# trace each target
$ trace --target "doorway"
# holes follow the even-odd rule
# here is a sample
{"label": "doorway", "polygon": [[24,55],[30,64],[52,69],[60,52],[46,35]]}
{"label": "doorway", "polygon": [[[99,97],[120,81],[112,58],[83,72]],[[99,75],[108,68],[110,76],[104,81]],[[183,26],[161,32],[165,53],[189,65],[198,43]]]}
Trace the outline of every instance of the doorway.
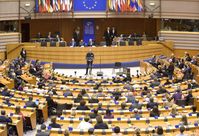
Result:
{"label": "doorway", "polygon": [[30,40],[30,24],[28,23],[22,23],[21,26],[22,42],[29,42]]}

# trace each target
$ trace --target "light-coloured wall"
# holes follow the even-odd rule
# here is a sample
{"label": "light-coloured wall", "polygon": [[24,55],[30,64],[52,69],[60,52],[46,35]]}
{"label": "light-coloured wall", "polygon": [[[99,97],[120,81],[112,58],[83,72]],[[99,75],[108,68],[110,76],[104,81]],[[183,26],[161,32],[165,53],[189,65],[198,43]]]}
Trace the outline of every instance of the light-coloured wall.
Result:
{"label": "light-coloured wall", "polygon": [[174,31],[161,31],[159,32],[159,36],[160,36],[165,40],[170,40],[174,41],[174,49],[178,49],[199,50],[199,32],[190,32]]}
{"label": "light-coloured wall", "polygon": [[[121,18],[148,18],[151,13],[153,12],[153,17],[156,18],[176,18],[195,19],[199,19],[199,0],[144,0],[144,2],[146,6],[146,12],[140,13],[121,13],[101,12],[91,13],[87,12],[83,13],[52,13],[46,14],[32,13],[31,15],[33,19],[44,19],[49,18],[47,19],[54,18],[116,18],[114,17]],[[20,0],[21,2],[19,3],[19,0],[4,0],[0,0],[0,20],[18,20],[19,18],[19,6],[20,4],[20,18],[23,19],[25,18],[23,17],[28,15],[25,10],[29,11],[29,12],[33,9],[35,5],[35,1],[33,0]],[[30,7],[25,7],[25,3],[30,3]],[[154,2],[155,4],[154,6],[150,6],[150,2]]]}
{"label": "light-coloured wall", "polygon": [[5,58],[6,46],[4,45],[14,43],[20,43],[21,39],[21,34],[16,32],[17,33],[0,33],[0,59],[4,60]]}

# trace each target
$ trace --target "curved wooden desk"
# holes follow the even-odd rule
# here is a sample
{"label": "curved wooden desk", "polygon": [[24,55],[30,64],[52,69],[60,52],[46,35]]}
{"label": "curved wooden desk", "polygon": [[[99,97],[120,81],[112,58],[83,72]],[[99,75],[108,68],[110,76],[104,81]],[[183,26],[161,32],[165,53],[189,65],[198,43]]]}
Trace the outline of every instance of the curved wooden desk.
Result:
{"label": "curved wooden desk", "polygon": [[[100,59],[102,64],[120,62],[131,62],[133,61],[145,59],[150,57],[153,55],[170,55],[171,52],[172,54],[172,47],[173,43],[171,42],[164,42],[164,44],[163,44],[159,42],[150,41],[152,42],[147,41],[149,42],[144,42],[142,46],[129,46],[107,47],[92,47],[92,50],[95,55],[94,65],[95,64],[100,64]],[[16,58],[19,54],[21,48],[25,48],[27,51],[27,57],[34,60],[38,59],[44,62],[54,62],[58,63],[75,64],[85,64],[86,62],[85,57],[87,52],[89,51],[90,47],[58,47],[40,47],[40,43],[22,43],[17,45],[15,44],[11,44],[7,45],[7,48],[8,58],[13,59],[11,58]]]}

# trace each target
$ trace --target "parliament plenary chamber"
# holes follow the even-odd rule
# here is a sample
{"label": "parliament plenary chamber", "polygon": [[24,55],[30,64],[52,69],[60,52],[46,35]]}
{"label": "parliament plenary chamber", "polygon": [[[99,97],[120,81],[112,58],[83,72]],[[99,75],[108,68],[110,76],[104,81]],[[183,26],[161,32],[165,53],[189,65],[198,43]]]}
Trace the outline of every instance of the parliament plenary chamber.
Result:
{"label": "parliament plenary chamber", "polygon": [[0,136],[199,136],[199,0],[0,0]]}

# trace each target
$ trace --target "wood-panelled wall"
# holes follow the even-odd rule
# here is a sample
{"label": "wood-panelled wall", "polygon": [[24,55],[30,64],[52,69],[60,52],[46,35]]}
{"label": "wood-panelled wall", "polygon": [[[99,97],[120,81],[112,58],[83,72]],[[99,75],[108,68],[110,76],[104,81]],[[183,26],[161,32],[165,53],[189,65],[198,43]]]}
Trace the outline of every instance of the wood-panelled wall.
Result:
{"label": "wood-panelled wall", "polygon": [[[112,26],[116,27],[118,34],[125,34],[138,33],[143,34],[141,33],[146,32],[147,35],[151,36],[155,36],[157,33],[157,23],[160,19],[155,19],[127,18],[111,18],[109,19],[95,19],[95,26],[98,26],[99,29],[95,29],[96,41],[98,42],[103,40],[103,34],[106,29],[108,26],[112,27]],[[70,41],[72,37],[72,34],[75,28],[75,27],[79,26],[81,29],[81,34],[83,31],[83,19],[40,19],[36,20],[31,20],[30,23],[30,37],[34,37],[40,31],[42,35],[46,36],[49,31],[53,33],[60,31],[63,37],[66,41]]]}

